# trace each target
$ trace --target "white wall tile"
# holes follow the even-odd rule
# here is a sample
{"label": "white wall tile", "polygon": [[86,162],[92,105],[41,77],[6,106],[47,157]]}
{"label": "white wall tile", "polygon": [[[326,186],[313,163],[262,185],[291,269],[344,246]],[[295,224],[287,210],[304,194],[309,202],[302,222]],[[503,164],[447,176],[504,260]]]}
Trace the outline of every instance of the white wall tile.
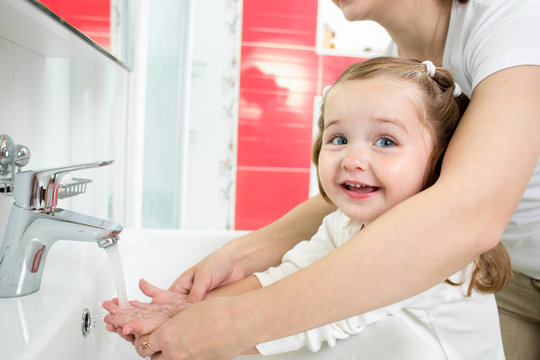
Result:
{"label": "white wall tile", "polygon": [[92,179],[85,194],[59,201],[59,206],[90,215],[123,222],[123,192],[119,191],[124,180],[124,159],[127,95],[127,71],[106,61],[46,57],[4,39],[0,39],[0,132],[10,135],[16,143],[28,146],[32,154],[30,162],[23,170],[48,168],[117,158],[114,166],[74,173],[72,177],[86,177]]}
{"label": "white wall tile", "polygon": [[242,2],[222,0],[201,0],[194,3],[193,34],[193,62],[190,99],[189,130],[190,137],[186,170],[186,189],[183,196],[184,208],[184,229],[210,229],[219,230],[232,229],[234,220],[236,139],[239,79],[239,54],[241,35],[240,27],[241,21]]}
{"label": "white wall tile", "polygon": [[0,133],[7,133],[11,131],[12,127],[12,97],[11,92],[12,84],[12,58],[11,43],[3,38],[0,38]]}

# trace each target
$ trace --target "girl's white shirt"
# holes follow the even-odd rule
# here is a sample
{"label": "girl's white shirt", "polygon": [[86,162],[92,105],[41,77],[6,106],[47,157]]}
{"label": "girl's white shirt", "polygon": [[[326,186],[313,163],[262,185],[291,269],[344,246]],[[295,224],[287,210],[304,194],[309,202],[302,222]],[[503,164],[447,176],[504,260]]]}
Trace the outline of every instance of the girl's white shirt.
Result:
{"label": "girl's white shirt", "polygon": [[[503,69],[521,65],[540,65],[540,0],[530,0],[511,1],[503,0],[469,0],[465,5],[453,0],[450,22],[443,57],[443,67],[448,68],[466,95],[470,97],[475,87],[488,76]],[[520,203],[501,239],[511,256],[514,269],[536,279],[540,278],[540,158]],[[390,43],[385,55],[397,56],[398,52],[395,43]],[[534,134],[532,141],[537,141]]]}
{"label": "girl's white shirt", "polygon": [[[338,351],[341,358],[415,359],[504,359],[497,308],[493,295],[474,292],[469,298],[466,294],[474,265],[472,263],[448,279],[455,283],[462,285],[457,286],[444,282],[418,295],[394,304],[298,334],[256,345],[259,353],[267,355],[292,351],[305,347],[312,351],[322,351],[321,356],[329,356],[328,351]],[[267,286],[311,264],[342,245],[362,228],[362,224],[349,219],[340,209],[326,217],[318,231],[311,240],[302,242],[285,254],[280,265],[255,274],[263,286]],[[345,341],[345,345],[331,350],[326,347],[321,348],[325,342],[331,347],[335,346],[337,340],[351,337]]]}

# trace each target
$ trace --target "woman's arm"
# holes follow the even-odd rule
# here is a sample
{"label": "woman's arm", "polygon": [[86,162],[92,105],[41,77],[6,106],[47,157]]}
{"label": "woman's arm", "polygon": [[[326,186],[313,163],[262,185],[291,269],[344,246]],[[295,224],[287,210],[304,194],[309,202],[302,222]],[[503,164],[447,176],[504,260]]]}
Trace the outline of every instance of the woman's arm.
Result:
{"label": "woman's arm", "polygon": [[235,282],[257,271],[261,271],[280,263],[282,256],[299,242],[311,238],[315,233],[326,215],[335,210],[335,207],[325,202],[321,196],[316,196],[297,206],[277,221],[263,228],[231,241],[222,248],[209,256],[183,274],[171,285],[170,290],[182,293],[189,293],[187,302],[196,302],[202,300],[207,292],[217,287]]}
{"label": "woman's arm", "polygon": [[[162,351],[165,359],[174,351],[191,351],[197,354],[218,354],[222,357],[231,357],[259,343],[285,336],[387,305],[412,296],[444,280],[483,252],[495,246],[521,198],[539,157],[540,143],[536,137],[540,132],[540,108],[536,105],[540,91],[540,66],[520,66],[500,71],[490,76],[477,86],[468,109],[461,122],[446,154],[440,179],[435,185],[394,207],[338,249],[319,261],[272,285],[234,297],[221,297],[194,305],[165,324],[149,337],[149,341]],[[219,323],[209,331],[205,325],[217,316],[221,316]]]}

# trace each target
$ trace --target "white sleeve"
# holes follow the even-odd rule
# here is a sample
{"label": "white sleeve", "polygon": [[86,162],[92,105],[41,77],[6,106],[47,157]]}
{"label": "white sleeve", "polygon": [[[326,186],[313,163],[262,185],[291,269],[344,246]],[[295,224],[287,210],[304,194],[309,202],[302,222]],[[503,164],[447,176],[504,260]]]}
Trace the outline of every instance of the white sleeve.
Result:
{"label": "white sleeve", "polygon": [[[318,231],[310,241],[303,241],[285,254],[280,265],[255,274],[263,286],[267,286],[311,264],[334,250],[360,229],[361,225],[353,226],[345,225],[348,220],[341,212],[337,211],[325,217]],[[354,317],[323,326],[295,335],[267,342],[257,345],[257,349],[261,354],[266,355],[287,352],[306,347],[312,351],[318,351],[325,341],[331,346],[335,345],[337,339],[347,338],[351,334],[355,334],[363,330],[366,323],[371,323],[379,320],[388,314],[388,308]]]}
{"label": "white sleeve", "polygon": [[[330,347],[334,347],[338,339],[344,339],[364,331],[369,331],[369,325],[379,322],[388,316],[394,316],[407,325],[411,332],[421,333],[435,325],[430,322],[428,313],[439,308],[441,304],[445,304],[445,309],[450,304],[463,302],[470,303],[466,294],[471,274],[474,268],[473,262],[449,278],[452,282],[462,285],[455,286],[445,282],[439,284],[415,296],[394,304],[383,307],[372,311],[319,327],[294,335],[258,344],[256,348],[262,355],[269,355],[297,350],[303,347],[315,352],[319,350],[325,341]],[[459,305],[454,305],[451,309],[457,309]],[[474,293],[473,297],[484,296]]]}
{"label": "white sleeve", "polygon": [[465,5],[454,2],[453,7],[451,21],[445,47],[443,65],[451,70],[456,80],[461,86],[464,92],[470,97],[475,87],[488,76],[500,70],[519,65],[540,65],[540,23],[538,19],[540,12],[540,2],[536,0],[521,0],[517,2],[511,2],[503,0],[484,1],[472,0]]}
{"label": "white sleeve", "polygon": [[294,335],[258,344],[256,347],[259,352],[264,355],[269,355],[297,350],[304,347],[314,352],[318,351],[325,341],[331,347],[335,346],[337,340],[347,338],[351,335],[357,334],[364,330],[367,325],[374,323],[395,312],[400,310],[401,306],[390,306],[357,316],[322,326]]}
{"label": "white sleeve", "polygon": [[258,279],[263,287],[279,280],[313,263],[332,251],[337,247],[332,236],[332,229],[339,225],[338,223],[342,221],[339,213],[334,212],[325,217],[316,234],[309,240],[303,241],[299,243],[285,254],[282,259],[282,263],[276,267],[272,267],[263,272],[259,272],[254,274]]}
{"label": "white sleeve", "polygon": [[[533,64],[540,64],[540,23],[538,19],[540,12],[540,3],[536,1],[525,1],[521,0],[519,6],[515,3],[503,1],[499,8],[495,7],[494,12],[489,15],[490,20],[482,23],[486,26],[481,27],[475,35],[470,43],[474,56],[471,56],[469,64],[471,68],[473,89],[486,77],[502,69],[518,65]],[[500,11],[504,7],[508,7],[508,11]],[[505,15],[498,17],[499,12]]]}

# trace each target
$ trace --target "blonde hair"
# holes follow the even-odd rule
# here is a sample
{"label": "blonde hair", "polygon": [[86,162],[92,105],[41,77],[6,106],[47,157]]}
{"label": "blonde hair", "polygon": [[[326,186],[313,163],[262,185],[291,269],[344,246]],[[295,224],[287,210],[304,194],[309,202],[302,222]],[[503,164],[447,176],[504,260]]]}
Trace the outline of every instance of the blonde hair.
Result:
{"label": "blonde hair", "polygon": [[[464,94],[454,97],[455,83],[450,71],[437,67],[431,77],[424,64],[416,60],[410,60],[388,57],[378,57],[352,65],[344,71],[332,87],[346,81],[380,78],[398,81],[404,85],[409,84],[419,90],[422,95],[418,98],[411,95],[411,99],[416,107],[420,118],[424,124],[431,132],[433,140],[433,148],[425,171],[423,189],[428,188],[436,182],[440,174],[442,162],[447,147],[461,117],[468,106],[469,100]],[[484,292],[495,293],[507,287],[511,276],[510,257],[501,242],[497,247],[479,256],[475,261],[476,266],[468,289],[468,296],[472,294],[473,289]],[[313,146],[312,159],[317,169],[324,128],[324,114],[326,99],[329,89],[324,96],[318,123],[319,132]],[[324,190],[319,179],[319,189],[321,194],[326,201],[331,202]]]}

